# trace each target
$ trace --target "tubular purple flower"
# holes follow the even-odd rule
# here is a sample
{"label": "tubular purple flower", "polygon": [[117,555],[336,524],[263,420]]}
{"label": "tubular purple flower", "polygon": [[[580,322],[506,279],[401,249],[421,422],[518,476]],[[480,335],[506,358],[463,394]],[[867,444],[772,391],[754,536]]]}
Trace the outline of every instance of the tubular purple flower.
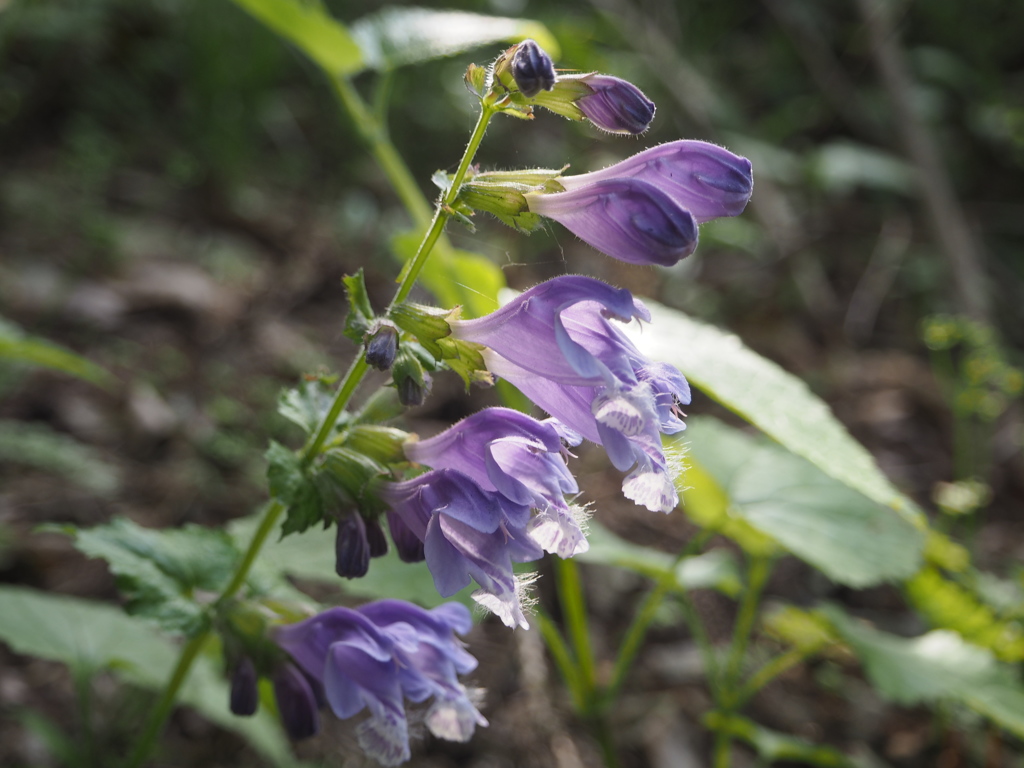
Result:
{"label": "tubular purple flower", "polygon": [[563,495],[577,493],[579,489],[565,462],[566,451],[562,444],[563,437],[573,446],[583,439],[550,420],[541,422],[527,415],[508,408],[488,408],[470,416],[431,439],[407,442],[404,453],[410,460],[436,468],[459,470],[486,491],[500,494],[513,503],[533,508],[536,512],[528,524],[529,535],[545,550],[565,558],[587,550],[587,544],[578,523]]}
{"label": "tubular purple flower", "polygon": [[597,127],[611,133],[638,135],[646,131],[654,117],[656,108],[654,102],[647,98],[639,88],[629,82],[613,76],[594,73],[578,78],[594,92],[577,99],[575,103],[587,118]]}
{"label": "tubular purple flower", "polygon": [[484,358],[490,372],[511,382],[560,422],[606,448],[611,462],[622,471],[631,470],[623,484],[625,496],[654,511],[670,511],[679,503],[671,469],[661,445],[661,434],[672,434],[686,428],[678,414],[678,405],[690,402],[689,386],[680,372],[668,364],[648,362],[633,345],[609,320],[649,319],[649,312],[628,293],[594,279],[580,276],[562,276],[533,287],[493,314],[477,319],[451,322],[453,336],[485,345]]}
{"label": "tubular purple flower", "polygon": [[637,179],[655,185],[679,206],[690,212],[698,224],[720,217],[738,215],[743,211],[751,196],[753,187],[752,168],[749,160],[714,144],[695,140],[680,140],[653,147],[599,171],[558,178],[566,191],[577,191],[592,184],[625,178]]}
{"label": "tubular purple flower", "polygon": [[457,676],[472,671],[478,662],[466,651],[453,633],[465,633],[472,626],[468,610],[459,604],[447,604],[430,611],[396,600],[385,600],[352,609],[336,607],[302,622],[276,629],[275,642],[288,653],[301,670],[323,686],[327,703],[338,718],[349,718],[368,708],[371,716],[356,728],[360,745],[372,757],[387,767],[397,765],[410,758],[404,698],[417,703],[435,698],[425,720],[430,730],[438,737],[461,741],[469,740],[477,725],[486,726],[488,722],[480,715]]}
{"label": "tubular purple flower", "polygon": [[529,537],[530,507],[512,501],[499,493],[484,490],[469,476],[453,469],[436,469],[402,483],[381,482],[376,490],[382,501],[390,507],[389,519],[393,532],[397,526],[403,537],[410,533],[423,543],[423,553],[437,589],[442,596],[451,596],[474,580],[482,588],[473,594],[474,599],[497,614],[507,626],[529,628],[520,603],[521,585],[513,572],[512,562],[527,562],[541,558],[543,550]]}
{"label": "tubular purple flower", "polygon": [[612,257],[628,263],[671,266],[694,251],[698,240],[697,225],[692,215],[654,185],[642,180],[623,178],[611,178],[563,192],[546,194],[530,193],[525,195],[530,211],[557,221],[596,249]]}
{"label": "tubular purple flower", "polygon": [[314,687],[304,674],[292,664],[287,663],[280,666],[272,677],[272,683],[282,723],[287,734],[292,740],[299,740],[311,737],[319,731],[320,722],[318,701]]}

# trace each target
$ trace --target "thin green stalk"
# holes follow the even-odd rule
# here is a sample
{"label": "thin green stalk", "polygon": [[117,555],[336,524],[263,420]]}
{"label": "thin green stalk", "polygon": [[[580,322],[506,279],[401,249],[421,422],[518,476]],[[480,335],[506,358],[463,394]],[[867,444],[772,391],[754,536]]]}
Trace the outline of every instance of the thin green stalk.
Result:
{"label": "thin green stalk", "polygon": [[573,700],[573,706],[576,711],[581,712],[585,709],[588,692],[584,690],[581,681],[579,670],[571,651],[565,642],[554,623],[547,615],[538,611],[535,615],[539,630],[563,678]]}
{"label": "thin green stalk", "polygon": [[587,702],[582,714],[589,716],[593,715],[596,689],[596,673],[594,656],[590,640],[586,609],[576,561],[554,558],[556,585],[566,624],[568,638],[573,649],[581,679],[581,685],[587,694]]}
{"label": "thin green stalk", "polygon": [[755,694],[776,677],[802,662],[814,653],[814,649],[800,648],[793,648],[771,659],[758,669],[735,695],[734,708],[739,709]]}
{"label": "thin green stalk", "polygon": [[613,704],[638,653],[659,606],[669,591],[677,585],[676,571],[681,562],[701,550],[711,535],[703,531],[688,541],[686,546],[674,559],[671,565],[658,579],[654,588],[649,592],[637,613],[622,642],[613,671],[611,681],[605,690],[602,699],[602,705],[605,709]]}
{"label": "thin green stalk", "polygon": [[[349,82],[341,78],[332,78],[336,92],[350,113],[408,209],[417,221],[430,219],[429,208],[401,158]],[[488,122],[496,112],[488,107],[483,107],[448,194],[435,212],[431,227],[403,275],[391,307],[408,296],[426,259],[440,236],[448,217],[443,208],[453,202],[483,138]],[[126,764],[126,768],[137,768],[148,758],[167,718],[201,648],[210,633],[210,629],[204,629],[191,638],[183,648],[173,673],[159,700],[152,711],[134,751]],[[350,366],[339,387],[328,413],[320,424],[313,440],[303,453],[302,463],[307,466],[319,453],[337,421],[368,369],[363,356],[359,354]],[[252,540],[228,585],[214,603],[214,610],[230,599],[241,589],[256,558],[285,508],[280,501],[274,500],[268,507]]]}
{"label": "thin green stalk", "polygon": [[209,634],[209,629],[204,629],[189,640],[184,647],[170,679],[154,709],[152,710],[135,748],[126,764],[126,768],[136,768],[144,763],[154,748],[165,721],[173,708],[178,691],[185,681],[193,664]]}
{"label": "thin green stalk", "polygon": [[684,618],[701,654],[712,698],[716,705],[721,705],[721,681],[716,654],[706,628],[701,620],[689,595],[685,592],[680,592],[678,596],[684,613]]}
{"label": "thin green stalk", "polygon": [[[741,600],[725,669],[722,674],[719,705],[723,715],[728,716],[735,711],[737,704],[737,688],[742,670],[742,666],[755,622],[762,592],[771,570],[771,559],[765,556],[751,556],[747,572],[747,581]],[[714,753],[714,768],[730,768],[732,735],[719,730],[716,734]]]}

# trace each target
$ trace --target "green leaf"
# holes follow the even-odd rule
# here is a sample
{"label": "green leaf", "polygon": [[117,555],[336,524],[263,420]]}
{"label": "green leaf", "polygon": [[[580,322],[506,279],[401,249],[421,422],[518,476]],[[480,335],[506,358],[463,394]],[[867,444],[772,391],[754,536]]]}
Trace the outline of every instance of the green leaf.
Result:
{"label": "green leaf", "polygon": [[968,589],[944,577],[937,569],[928,567],[922,569],[904,584],[905,593],[913,606],[934,626],[955,631],[970,642],[990,650],[999,658],[1005,661],[1024,661],[1024,627],[1019,620],[1009,620],[999,617],[993,609],[984,603]]}
{"label": "green leaf", "polygon": [[368,67],[378,70],[386,70],[457,54],[478,47],[504,41],[515,42],[532,37],[554,58],[558,57],[559,49],[556,41],[544,25],[536,21],[483,15],[459,11],[436,10],[409,7],[401,8],[386,8],[351,24],[351,33],[361,49]]}
{"label": "green leaf", "polygon": [[804,382],[746,347],[735,335],[693,319],[683,313],[646,300],[652,315],[652,324],[630,335],[641,351],[652,359],[675,364],[695,386],[766,433],[794,453],[805,458],[827,474],[878,503],[891,507],[916,525],[923,527],[923,518],[915,504],[898,491],[879,469],[868,451],[853,438],[821,399],[812,393]]}
{"label": "green leaf", "polygon": [[[447,601],[455,600],[472,606],[476,604],[468,597],[475,587],[471,586],[451,598],[442,598],[435,589],[432,576],[424,563],[403,563],[392,548],[386,555],[371,560],[368,574],[361,578],[342,581],[335,573],[335,532],[317,530],[285,538],[278,538],[271,533],[254,567],[257,578],[273,583],[286,584],[287,577],[291,577],[343,586],[346,595],[370,599],[392,598],[405,600],[430,608]],[[229,526],[229,533],[239,547],[247,546],[259,522],[259,515],[254,515],[232,522]]]}
{"label": "green leaf", "polygon": [[281,535],[301,532],[321,521],[324,513],[323,501],[318,487],[306,473],[298,456],[292,451],[272,440],[266,454],[268,462],[267,474],[270,493],[288,507]]}
{"label": "green leaf", "polygon": [[[115,607],[70,597],[51,595],[24,588],[0,586],[0,637],[16,652],[65,663],[78,673],[89,675],[104,670],[113,671],[128,683],[158,692],[166,685],[178,655],[177,648],[147,625],[131,618]],[[192,706],[214,723],[240,734],[274,764],[294,765],[289,745],[276,719],[264,711],[248,719],[236,717],[228,710],[229,692],[215,664],[205,657],[200,657],[179,696],[179,702]]]}
{"label": "green leaf", "polygon": [[119,483],[116,468],[101,459],[95,450],[66,435],[53,430],[45,424],[13,421],[0,421],[0,461],[31,467],[59,475],[99,495],[110,495],[117,490]]}
{"label": "green leaf", "polygon": [[705,716],[703,722],[709,730],[728,733],[734,738],[740,739],[753,747],[764,764],[785,761],[829,768],[846,768],[852,766],[850,759],[831,747],[815,745],[801,738],[784,734],[761,726],[747,718],[737,715],[726,715],[720,712],[712,712]]}
{"label": "green leaf", "polygon": [[911,576],[919,567],[924,544],[924,533],[903,517],[828,476],[807,461],[762,438],[752,438],[713,419],[691,418],[686,434],[693,458],[711,473],[729,497],[730,511],[839,583],[860,587]]}
{"label": "green leaf", "polygon": [[313,434],[330,411],[333,400],[333,393],[324,379],[318,377],[301,381],[297,387],[283,392],[278,400],[278,412],[301,428],[308,434]]}
{"label": "green leaf", "polygon": [[741,581],[735,559],[727,550],[718,549],[684,559],[676,566],[673,555],[629,542],[592,520],[588,525],[587,537],[590,547],[588,551],[576,556],[578,560],[623,568],[656,579],[674,567],[677,588],[682,590],[715,589],[730,597],[735,597],[741,589]]}
{"label": "green leaf", "polygon": [[901,704],[935,703],[944,700],[957,701],[993,721],[1018,737],[1024,737],[1024,691],[1013,668],[999,663],[987,650],[968,643],[955,633],[939,629],[918,637],[908,639],[885,633],[853,619],[836,606],[826,606],[822,611],[862,661],[873,686],[886,698]]}
{"label": "green leaf", "polygon": [[267,27],[296,46],[326,72],[334,76],[352,75],[364,68],[365,63],[359,47],[344,25],[330,15],[320,0],[233,0]]}
{"label": "green leaf", "polygon": [[229,537],[222,531],[191,525],[180,529],[160,530],[145,529],[124,518],[116,518],[109,523],[89,529],[63,528],[64,532],[75,537],[75,546],[86,555],[105,559],[128,600],[127,609],[130,613],[154,620],[167,631],[191,633],[197,630],[204,620],[204,610],[195,600],[196,591],[216,593],[227,583],[239,555]]}
{"label": "green leaf", "polygon": [[86,359],[66,349],[44,339],[26,334],[13,323],[0,318],[0,360],[7,360],[49,368],[93,383],[108,389],[112,387],[115,380],[106,370]]}
{"label": "green leaf", "polygon": [[[440,305],[449,309],[457,305],[462,306],[464,317],[478,317],[498,309],[498,292],[505,287],[504,275],[501,269],[486,257],[462,250],[443,248],[438,244],[424,266],[420,279],[422,284],[435,295]],[[405,232],[391,239],[391,247],[396,256],[404,263],[412,258],[423,238],[423,232]]]}
{"label": "green leaf", "polygon": [[361,267],[354,275],[344,276],[343,281],[345,286],[349,309],[346,319],[344,331],[345,336],[359,345],[363,344],[364,338],[371,328],[375,317],[369,298],[364,279],[363,271]]}

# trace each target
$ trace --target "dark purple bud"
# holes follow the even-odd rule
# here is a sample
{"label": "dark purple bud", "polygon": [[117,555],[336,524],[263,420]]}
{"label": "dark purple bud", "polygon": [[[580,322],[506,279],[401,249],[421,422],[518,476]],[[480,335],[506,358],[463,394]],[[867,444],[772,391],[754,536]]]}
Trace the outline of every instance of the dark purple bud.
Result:
{"label": "dark purple bud", "polygon": [[548,54],[532,39],[527,39],[519,44],[511,61],[511,72],[514,80],[521,93],[528,98],[532,98],[542,90],[549,91],[554,87],[556,76],[552,61]]}
{"label": "dark purple bud", "polygon": [[311,737],[319,731],[319,709],[316,695],[308,679],[292,663],[285,663],[275,673],[272,680],[276,699],[282,723],[288,736],[295,741]]}
{"label": "dark purple bud", "polygon": [[365,342],[365,357],[367,364],[382,371],[389,371],[394,362],[398,348],[398,331],[396,327],[387,322],[382,322],[370,332]]}
{"label": "dark purple bud", "polygon": [[339,576],[346,578],[355,578],[365,576],[368,571],[370,555],[370,549],[365,525],[362,516],[356,510],[337,521],[336,550],[336,571]]}
{"label": "dark purple bud", "polygon": [[582,80],[593,92],[576,100],[576,105],[595,126],[606,131],[614,133],[638,135],[646,131],[655,115],[655,104],[642,93],[635,85],[614,76],[599,74],[582,77]]}
{"label": "dark purple bud", "polygon": [[364,520],[365,524],[370,557],[373,558],[384,556],[388,551],[388,543],[384,532],[378,520],[374,519]]}
{"label": "dark purple bud", "polygon": [[236,666],[232,674],[230,696],[230,708],[232,713],[238,716],[250,716],[255,714],[258,708],[259,701],[258,686],[258,676],[253,661],[248,657],[243,657]]}
{"label": "dark purple bud", "polygon": [[422,405],[431,388],[432,380],[428,373],[420,371],[421,376],[412,375],[406,375],[396,382],[399,400],[403,405],[409,407]]}
{"label": "dark purple bud", "polygon": [[398,514],[388,511],[387,516],[388,526],[399,556],[402,561],[408,563],[419,562],[425,560],[424,544],[404,522]]}

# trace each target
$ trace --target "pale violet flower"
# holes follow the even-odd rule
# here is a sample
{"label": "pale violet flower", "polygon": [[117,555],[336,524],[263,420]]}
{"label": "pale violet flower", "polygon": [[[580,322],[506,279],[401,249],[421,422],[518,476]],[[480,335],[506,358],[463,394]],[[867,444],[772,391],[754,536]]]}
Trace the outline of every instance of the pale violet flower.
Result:
{"label": "pale violet flower", "polygon": [[525,292],[494,313],[478,319],[452,321],[452,336],[485,345],[484,358],[490,371],[512,383],[558,421],[605,448],[614,466],[629,473],[622,487],[627,497],[651,510],[669,512],[679,503],[673,479],[673,470],[661,446],[661,434],[673,434],[685,428],[677,407],[690,401],[689,386],[680,372],[668,364],[649,362],[610,321],[650,320],[649,312],[628,292],[584,276],[565,276],[553,278]]}

